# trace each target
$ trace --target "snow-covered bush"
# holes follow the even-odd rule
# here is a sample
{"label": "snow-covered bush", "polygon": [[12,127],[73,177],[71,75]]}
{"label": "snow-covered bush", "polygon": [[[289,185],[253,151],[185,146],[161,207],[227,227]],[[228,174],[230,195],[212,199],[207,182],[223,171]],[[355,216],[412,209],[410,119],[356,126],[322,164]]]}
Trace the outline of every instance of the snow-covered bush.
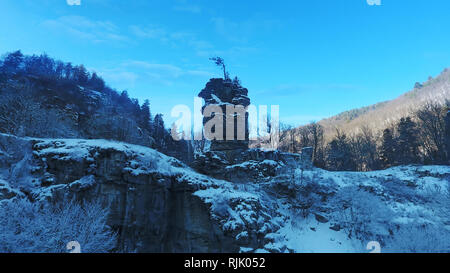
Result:
{"label": "snow-covered bush", "polygon": [[30,169],[32,158],[30,143],[14,136],[4,135],[0,135],[0,174],[2,178],[8,181],[11,186],[17,189],[21,189],[28,192],[32,186],[32,179],[30,175],[31,170]]}
{"label": "snow-covered bush", "polygon": [[305,218],[312,213],[316,212],[322,204],[326,203],[335,193],[335,188],[331,181],[327,179],[321,179],[315,172],[310,176],[306,176],[302,178],[300,183],[296,183],[295,189],[294,193],[298,193],[296,203],[294,207],[300,209],[300,215]]}
{"label": "snow-covered bush", "polygon": [[43,137],[77,137],[78,133],[72,128],[76,128],[75,118],[65,118],[65,114],[63,110],[58,110],[55,108],[44,107],[45,103],[38,101],[32,86],[26,83],[20,90],[3,90],[0,100],[0,131],[3,133],[12,134],[18,136]]}
{"label": "snow-covered bush", "polygon": [[106,209],[96,202],[86,203],[80,204],[74,201],[71,201],[62,205],[56,205],[37,203],[32,203],[25,199],[16,199],[0,201],[0,252],[5,253],[56,253],[67,252],[66,245],[72,241],[76,241],[80,243],[82,252],[91,252],[96,253],[112,251],[116,244],[116,234],[106,225],[107,213]]}
{"label": "snow-covered bush", "polygon": [[412,223],[414,224],[402,225],[395,233],[394,231],[393,239],[387,242],[384,252],[415,253],[446,253],[450,252],[450,231],[443,227],[439,227],[432,225],[421,225]]}
{"label": "snow-covered bush", "polygon": [[339,211],[338,222],[342,223],[344,227],[349,234],[349,236],[353,236],[363,241],[379,240],[381,236],[389,236],[388,225],[393,216],[393,211],[383,203],[383,201],[377,196],[355,186],[350,186],[341,190],[336,197],[338,203],[342,205],[342,209]]}
{"label": "snow-covered bush", "polygon": [[411,202],[418,203],[424,201],[423,195],[422,197],[417,189],[417,185],[413,182],[409,181],[402,181],[401,179],[393,177],[388,178],[390,179],[383,179],[383,183],[384,191],[389,193],[390,195],[394,197],[397,202],[401,202],[403,203],[407,202]]}

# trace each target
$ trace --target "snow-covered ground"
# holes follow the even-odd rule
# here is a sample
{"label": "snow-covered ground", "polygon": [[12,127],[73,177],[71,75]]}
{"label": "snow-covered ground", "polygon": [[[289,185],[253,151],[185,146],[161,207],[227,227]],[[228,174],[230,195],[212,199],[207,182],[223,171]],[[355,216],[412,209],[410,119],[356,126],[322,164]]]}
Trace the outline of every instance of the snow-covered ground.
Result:
{"label": "snow-covered ground", "polygon": [[[366,244],[371,241],[378,241],[385,252],[409,252],[413,251],[422,252],[450,252],[450,166],[401,166],[385,170],[362,173],[354,172],[330,172],[319,169],[302,172],[297,169],[293,188],[299,189],[308,188],[310,193],[305,195],[300,194],[293,198],[287,198],[282,212],[289,220],[276,234],[281,239],[277,242],[297,252],[366,252]],[[307,205],[309,212],[305,217],[296,215],[291,208],[296,207],[296,202],[304,203],[305,199],[311,199],[313,204]],[[322,222],[318,222],[311,214],[317,212],[322,218]],[[411,236],[419,236],[422,240],[411,240]]]}

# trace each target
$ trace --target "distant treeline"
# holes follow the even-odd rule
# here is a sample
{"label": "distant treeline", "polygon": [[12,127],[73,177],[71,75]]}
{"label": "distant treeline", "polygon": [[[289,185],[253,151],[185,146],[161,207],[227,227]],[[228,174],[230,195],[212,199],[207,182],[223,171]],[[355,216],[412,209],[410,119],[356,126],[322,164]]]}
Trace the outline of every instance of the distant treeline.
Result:
{"label": "distant treeline", "polygon": [[122,141],[156,148],[160,151],[184,160],[188,157],[190,146],[186,141],[174,141],[166,128],[161,114],[152,115],[150,109],[150,102],[146,99],[141,105],[137,99],[129,98],[127,91],[119,92],[109,87],[101,77],[95,72],[91,73],[82,65],[74,65],[69,62],[64,62],[50,58],[47,54],[29,56],[23,55],[19,50],[5,55],[0,60],[0,132],[21,136],[63,138],[99,138]]}
{"label": "distant treeline", "polygon": [[330,142],[324,142],[324,129],[320,124],[314,123],[295,129],[288,128],[281,133],[281,150],[288,152],[300,152],[303,147],[313,147],[313,158],[315,166],[336,171],[367,171],[383,169],[397,165],[414,164],[450,164],[450,100],[444,104],[428,103],[408,117],[401,118],[398,122],[381,132],[374,132],[368,127],[359,128],[358,133],[349,135],[337,128],[335,135]]}

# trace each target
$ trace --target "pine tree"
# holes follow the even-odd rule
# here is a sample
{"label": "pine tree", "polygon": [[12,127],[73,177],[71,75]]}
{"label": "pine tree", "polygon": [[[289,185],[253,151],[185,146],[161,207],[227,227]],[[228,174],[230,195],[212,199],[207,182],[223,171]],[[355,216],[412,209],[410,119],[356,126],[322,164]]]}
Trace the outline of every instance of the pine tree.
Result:
{"label": "pine tree", "polygon": [[67,63],[66,63],[63,72],[64,70],[64,75],[67,80],[69,80],[73,78],[74,71],[73,70],[73,65],[69,62]]}
{"label": "pine tree", "polygon": [[19,69],[24,59],[24,55],[22,54],[20,50],[14,52],[7,55],[4,59],[3,64],[1,68],[2,72],[7,73],[16,73]]}
{"label": "pine tree", "polygon": [[419,146],[418,141],[417,127],[415,122],[409,117],[401,118],[397,126],[397,130],[399,135],[398,137],[396,154],[398,155],[398,163],[403,164],[417,163],[419,159],[418,146]]}
{"label": "pine tree", "polygon": [[89,73],[83,65],[80,65],[76,67],[74,71],[74,80],[79,84],[83,86],[84,86],[88,83],[89,77]]}
{"label": "pine tree", "polygon": [[161,140],[164,139],[165,135],[165,127],[164,123],[163,116],[162,114],[157,114],[154,119],[154,123],[153,121],[154,127],[154,137]]}
{"label": "pine tree", "polygon": [[130,97],[129,99],[128,92],[125,90],[121,92],[119,99],[119,103],[123,105],[123,106],[129,103],[130,101]]}
{"label": "pine tree", "polygon": [[150,130],[151,115],[150,108],[150,103],[148,99],[146,100],[145,100],[143,105],[141,107],[140,123],[139,125],[143,128],[147,130]]}
{"label": "pine tree", "polygon": [[328,144],[327,155],[327,162],[330,169],[334,170],[345,171],[349,171],[356,170],[356,166],[352,152],[352,148],[347,139],[346,135],[337,130],[337,134],[333,140]]}
{"label": "pine tree", "polygon": [[55,75],[57,79],[59,79],[63,78],[63,74],[65,65],[62,61],[56,61],[55,66]]}
{"label": "pine tree", "polygon": [[386,128],[383,132],[382,142],[380,156],[381,162],[384,168],[389,167],[394,166],[395,162],[395,142],[393,134],[391,130]]}
{"label": "pine tree", "polygon": [[89,80],[88,85],[89,83],[89,87],[97,91],[102,91],[105,87],[105,83],[102,78],[99,77],[96,72],[94,72]]}

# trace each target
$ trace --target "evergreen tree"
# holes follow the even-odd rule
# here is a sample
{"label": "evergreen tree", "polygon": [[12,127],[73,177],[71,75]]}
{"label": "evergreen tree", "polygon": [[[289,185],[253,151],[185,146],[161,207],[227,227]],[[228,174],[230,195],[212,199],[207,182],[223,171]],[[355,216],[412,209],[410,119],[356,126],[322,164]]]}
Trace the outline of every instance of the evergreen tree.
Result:
{"label": "evergreen tree", "polygon": [[88,83],[89,87],[97,91],[101,91],[105,88],[105,84],[102,78],[99,77],[95,71],[91,76]]}
{"label": "evergreen tree", "polygon": [[140,122],[140,126],[145,129],[149,131],[150,131],[151,114],[150,109],[150,103],[148,99],[146,99],[141,107]]}
{"label": "evergreen tree", "polygon": [[83,86],[84,86],[88,83],[89,77],[89,73],[83,65],[78,65],[74,70],[74,80],[79,84]]}
{"label": "evergreen tree", "polygon": [[3,64],[1,68],[2,72],[7,73],[15,73],[20,69],[20,65],[23,63],[24,57],[20,50],[14,52],[7,55],[6,56],[3,61]]}
{"label": "evergreen tree", "polygon": [[129,103],[130,101],[130,97],[129,99],[128,93],[125,89],[120,95],[119,99],[119,103],[123,105],[123,106]]}
{"label": "evergreen tree", "polygon": [[39,73],[40,75],[49,76],[53,76],[54,74],[55,61],[46,54],[43,54],[39,56],[40,68]]}
{"label": "evergreen tree", "polygon": [[401,118],[397,126],[398,136],[396,153],[398,157],[398,164],[404,164],[417,163],[419,159],[418,140],[417,128],[416,123],[409,117]]}
{"label": "evergreen tree", "polygon": [[343,133],[337,130],[337,134],[335,138],[328,144],[327,159],[328,166],[331,170],[348,171],[356,170],[356,166],[352,152],[352,148],[348,141],[347,136]]}
{"label": "evergreen tree", "polygon": [[386,128],[383,132],[381,150],[380,154],[381,164],[386,168],[391,166],[395,164],[395,142],[393,134],[391,130]]}
{"label": "evergreen tree", "polygon": [[69,80],[73,78],[73,65],[69,62],[67,63],[66,63],[63,71],[64,73],[65,79]]}
{"label": "evergreen tree", "polygon": [[154,119],[153,126],[154,124],[154,137],[157,139],[163,140],[165,136],[165,127],[164,123],[163,116],[162,114],[157,114]]}
{"label": "evergreen tree", "polygon": [[63,78],[64,69],[65,65],[62,61],[56,61],[55,66],[55,75],[57,79],[59,79]]}

